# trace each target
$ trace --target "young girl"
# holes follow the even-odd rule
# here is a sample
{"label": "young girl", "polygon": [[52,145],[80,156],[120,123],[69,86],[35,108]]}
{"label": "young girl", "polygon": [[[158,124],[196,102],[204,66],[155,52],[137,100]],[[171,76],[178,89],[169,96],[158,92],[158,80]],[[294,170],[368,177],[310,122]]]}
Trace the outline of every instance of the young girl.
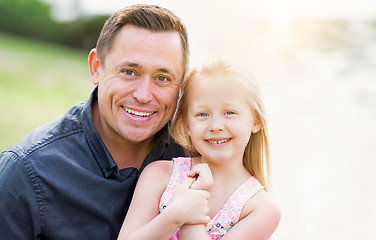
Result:
{"label": "young girl", "polygon": [[269,239],[280,221],[280,211],[266,190],[267,179],[264,174],[269,172],[268,143],[264,111],[258,90],[252,80],[226,65],[219,63],[192,72],[183,85],[183,93],[171,129],[171,133],[175,140],[189,151],[189,158],[176,158],[171,161],[158,161],[149,165],[142,173],[135,191],[131,205],[119,235],[119,239],[224,239]]}

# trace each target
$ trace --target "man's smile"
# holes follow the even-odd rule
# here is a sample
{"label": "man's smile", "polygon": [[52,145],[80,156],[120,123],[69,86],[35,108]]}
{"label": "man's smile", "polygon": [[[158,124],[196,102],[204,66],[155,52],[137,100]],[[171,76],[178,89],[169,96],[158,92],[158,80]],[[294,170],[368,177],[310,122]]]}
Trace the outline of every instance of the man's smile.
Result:
{"label": "man's smile", "polygon": [[142,112],[138,111],[125,107],[122,108],[128,113],[134,116],[141,117],[146,117],[150,116],[155,112]]}

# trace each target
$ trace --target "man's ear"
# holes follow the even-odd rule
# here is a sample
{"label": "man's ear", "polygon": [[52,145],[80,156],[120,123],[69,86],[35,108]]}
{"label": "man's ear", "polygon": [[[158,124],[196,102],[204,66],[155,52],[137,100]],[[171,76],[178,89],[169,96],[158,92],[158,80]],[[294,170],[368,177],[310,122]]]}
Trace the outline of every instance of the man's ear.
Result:
{"label": "man's ear", "polygon": [[180,82],[179,91],[178,100],[180,100],[182,96],[183,90],[183,86],[189,75],[188,73],[185,73],[181,83]]}
{"label": "man's ear", "polygon": [[182,95],[182,84],[180,84],[178,97],[178,101],[181,99]]}
{"label": "man's ear", "polygon": [[88,60],[92,81],[94,85],[98,85],[99,83],[99,78],[100,64],[98,55],[96,50],[95,48],[91,50],[88,57]]}

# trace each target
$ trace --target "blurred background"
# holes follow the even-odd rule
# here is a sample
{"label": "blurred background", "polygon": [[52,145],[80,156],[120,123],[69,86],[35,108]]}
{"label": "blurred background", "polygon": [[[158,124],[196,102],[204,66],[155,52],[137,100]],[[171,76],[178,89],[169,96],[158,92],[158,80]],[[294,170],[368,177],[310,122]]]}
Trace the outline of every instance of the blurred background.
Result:
{"label": "blurred background", "polygon": [[191,50],[191,67],[219,59],[227,61],[255,76],[260,85],[267,113],[271,145],[272,193],[282,209],[282,218],[272,240],[333,240],[376,239],[376,95],[376,2],[372,0],[281,0],[277,1],[235,0],[182,0],[136,1],[114,0],[99,1],[85,0],[0,0],[0,150],[6,149],[35,128],[61,115],[77,102],[87,98],[93,88],[90,77],[87,62],[87,54],[94,45],[105,19],[116,10],[133,3],[151,3],[170,9],[186,23],[189,34]]}

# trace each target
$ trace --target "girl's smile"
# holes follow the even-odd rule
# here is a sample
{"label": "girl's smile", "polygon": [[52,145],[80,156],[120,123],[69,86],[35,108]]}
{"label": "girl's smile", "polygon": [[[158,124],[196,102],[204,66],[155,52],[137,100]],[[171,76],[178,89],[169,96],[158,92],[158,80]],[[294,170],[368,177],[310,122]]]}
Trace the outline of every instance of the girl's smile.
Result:
{"label": "girl's smile", "polygon": [[231,138],[213,138],[211,139],[206,139],[206,140],[210,145],[215,146],[221,146],[225,145],[231,141]]}

